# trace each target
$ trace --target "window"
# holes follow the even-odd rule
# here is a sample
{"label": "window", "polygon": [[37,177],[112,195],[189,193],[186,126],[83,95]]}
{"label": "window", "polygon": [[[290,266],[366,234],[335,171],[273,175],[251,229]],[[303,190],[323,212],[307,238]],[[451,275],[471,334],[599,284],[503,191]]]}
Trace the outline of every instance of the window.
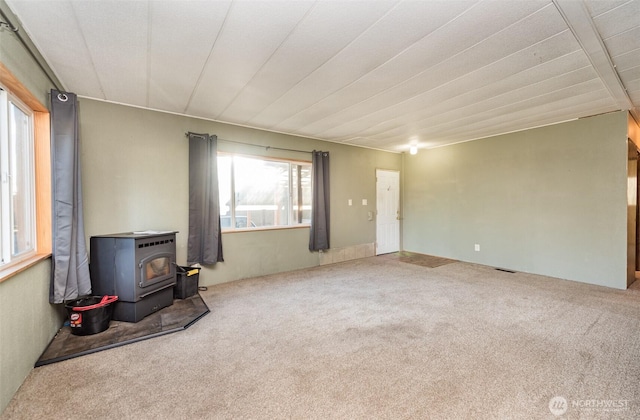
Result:
{"label": "window", "polygon": [[311,217],[311,163],[281,160],[271,160],[233,155],[219,154],[217,158],[221,223],[222,229],[243,229],[308,225]]}
{"label": "window", "polygon": [[51,174],[50,151],[50,115],[47,107],[22,84],[4,64],[0,61],[0,283],[8,279],[51,255]]}
{"label": "window", "polygon": [[35,225],[35,183],[34,160],[34,123],[33,112],[5,89],[0,89],[0,249],[0,266],[35,255],[36,250]]}

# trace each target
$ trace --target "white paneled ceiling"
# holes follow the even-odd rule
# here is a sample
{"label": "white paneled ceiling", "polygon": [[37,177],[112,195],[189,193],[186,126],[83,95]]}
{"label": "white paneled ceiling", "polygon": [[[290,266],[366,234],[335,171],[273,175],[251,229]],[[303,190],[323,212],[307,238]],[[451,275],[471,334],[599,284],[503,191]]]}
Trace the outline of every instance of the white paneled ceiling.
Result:
{"label": "white paneled ceiling", "polygon": [[82,96],[337,142],[394,151],[407,151],[410,143],[431,147],[486,137],[622,109],[629,110],[638,119],[640,102],[640,0],[461,0],[363,1],[345,0],[291,1],[81,0],[5,0],[66,89]]}

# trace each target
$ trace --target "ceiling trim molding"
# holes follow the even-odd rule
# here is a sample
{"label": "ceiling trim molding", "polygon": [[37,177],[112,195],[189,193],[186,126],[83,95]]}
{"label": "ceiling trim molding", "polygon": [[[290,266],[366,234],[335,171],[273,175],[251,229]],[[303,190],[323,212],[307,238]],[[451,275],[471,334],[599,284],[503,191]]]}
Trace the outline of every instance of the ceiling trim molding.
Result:
{"label": "ceiling trim molding", "polygon": [[281,131],[272,130],[255,126],[229,122],[210,118],[172,111],[165,110],[115,101],[83,95],[76,95],[80,99],[84,99],[111,104],[167,114],[179,116],[191,119],[213,122],[219,124],[240,127],[252,130],[262,131],[266,132],[309,140],[331,143],[340,145],[360,148],[384,152],[398,154],[403,153],[399,151],[390,150],[362,145],[349,144],[338,141],[307,136],[301,134],[289,133]]}
{"label": "ceiling trim molding", "polygon": [[555,6],[563,18],[605,86],[620,108],[629,111],[637,121],[640,121],[640,114],[633,104],[618,74],[604,43],[583,0],[552,0]]}

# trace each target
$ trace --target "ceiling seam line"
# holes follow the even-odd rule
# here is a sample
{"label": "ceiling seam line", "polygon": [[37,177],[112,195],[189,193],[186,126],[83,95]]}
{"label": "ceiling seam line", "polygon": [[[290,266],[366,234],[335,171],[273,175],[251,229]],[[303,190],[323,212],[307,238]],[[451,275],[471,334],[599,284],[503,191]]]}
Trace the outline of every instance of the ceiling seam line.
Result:
{"label": "ceiling seam line", "polygon": [[226,27],[228,19],[232,9],[234,3],[231,1],[227,10],[225,17],[221,26],[213,41],[208,55],[202,66],[200,73],[198,77],[187,102],[182,113],[186,114],[202,81],[205,71],[213,54],[213,52],[218,42],[218,40],[221,35]]}
{"label": "ceiling seam line", "polygon": [[[626,55],[630,55],[634,57],[638,54],[640,54],[640,47],[612,57],[612,59],[614,58],[618,59]],[[619,66],[617,65],[616,65],[615,69],[619,70]],[[620,70],[623,71],[625,70]]]}
{"label": "ceiling seam line", "polygon": [[[521,104],[533,99],[539,98],[570,88],[591,82],[597,79],[597,77],[559,89],[519,101],[489,109],[482,112],[495,111],[511,107],[516,104]],[[464,109],[463,107],[458,109],[450,110],[443,113],[434,115],[415,121],[415,125],[420,125],[430,119],[435,118],[444,114]],[[397,125],[396,127],[388,129],[377,134],[377,135],[381,135],[397,129],[403,125]],[[451,123],[449,122],[436,125],[427,125],[431,128],[439,127]],[[470,106],[475,106],[493,98],[487,99],[487,100],[469,105]],[[464,118],[455,120],[456,124],[458,126],[460,121],[464,121]],[[573,70],[576,71],[580,70],[586,67],[582,67],[581,69]],[[576,96],[580,96],[584,94],[574,95]],[[473,115],[477,117],[478,113]],[[499,95],[500,96],[506,94],[506,93]]]}
{"label": "ceiling seam line", "polygon": [[97,69],[93,55],[87,41],[86,37],[82,28],[79,21],[75,7],[73,2],[68,2],[71,8],[73,13],[73,17],[76,23],[76,25],[81,35],[83,43],[91,64],[93,70],[97,80],[99,89],[105,100],[107,97],[104,86],[99,73]]}
{"label": "ceiling seam line", "polygon": [[[457,137],[463,137],[468,133],[476,132],[482,128],[477,127],[471,130],[459,131],[458,134],[449,134],[445,137],[440,137],[439,141],[448,141]],[[542,125],[554,125],[569,120],[573,120],[581,118],[580,113],[569,112],[569,115],[579,114],[570,118],[564,117],[558,120],[551,117],[546,117],[546,119],[553,118],[550,122],[545,123]],[[529,115],[508,121],[508,124],[519,123],[525,122],[531,118]],[[498,132],[503,134],[511,131],[526,131],[536,126],[529,126],[521,129],[512,129],[505,132],[502,131]],[[586,92],[575,97],[580,98],[597,94],[597,92]],[[618,109],[612,110],[608,107],[597,114],[621,111]],[[561,104],[568,99],[564,98],[553,102],[553,104]],[[493,137],[501,134],[489,134],[487,135],[483,135],[479,138]],[[535,107],[537,108],[548,108],[550,104],[542,104]],[[555,110],[549,113],[554,116],[558,113]],[[431,134],[434,137],[440,134],[436,132]],[[588,106],[589,104],[582,102],[582,106]],[[521,113],[527,110],[522,110],[515,112],[517,113]],[[564,108],[566,105],[559,105],[560,108]],[[493,123],[489,126],[496,127]],[[495,117],[490,120],[493,120],[498,117]],[[515,113],[508,113],[511,115]],[[503,126],[507,123],[500,125]]]}
{"label": "ceiling seam line", "polygon": [[[303,78],[299,80],[296,84],[292,86],[285,92],[264,108],[247,121],[248,124],[254,119],[263,113],[264,111],[283,97],[302,82],[307,79],[325,65],[336,57],[356,41],[360,38],[381,20],[385,17],[401,3],[398,2],[374,22],[370,25],[351,41],[337,52],[330,57]],[[278,126],[276,124],[270,127]]]}
{"label": "ceiling seam line", "polygon": [[578,120],[581,117],[576,117],[556,122],[548,123],[537,126],[533,126],[528,128],[502,132],[500,134],[483,136],[471,139],[458,141],[457,142],[444,144],[428,147],[425,149],[433,149],[445,147],[484,139],[515,133],[526,131],[534,129],[547,127],[550,126]]}
{"label": "ceiling seam line", "polygon": [[[489,64],[471,71],[443,84],[427,90],[423,91],[401,101],[388,106],[382,109],[385,110],[414,99],[420,96],[433,91],[449,84],[453,83],[478,71],[486,68],[509,58],[527,49],[547,41],[562,34],[569,29],[558,33],[542,40],[537,43],[517,51]],[[366,99],[335,112],[317,121],[321,121],[364,103],[390,90],[396,86],[394,86]],[[526,69],[519,71],[509,76],[512,77],[530,69],[545,65],[559,59],[575,53],[581,50],[577,50],[567,53],[548,61]],[[465,93],[473,92],[486,87],[485,85],[466,92]],[[330,128],[333,129],[345,124],[341,124]],[[324,130],[317,134],[322,134],[328,130]]]}
{"label": "ceiling seam line", "polygon": [[637,29],[637,27],[633,27],[623,31],[610,36],[606,38],[601,38],[603,42],[606,41],[610,40],[613,38],[624,35],[630,32],[636,31]]}
{"label": "ceiling seam line", "polygon": [[[577,98],[581,98],[587,96],[595,95],[598,92],[587,92],[576,96]],[[468,130],[460,132],[459,136],[460,135],[464,136],[466,133],[473,132],[478,130],[478,128],[474,128],[473,130]],[[604,113],[619,112],[621,109],[617,109],[611,110],[609,107],[609,110],[601,112],[597,115]],[[509,122],[518,122],[524,120],[530,117],[525,117],[516,119]],[[553,103],[561,103],[568,99],[564,98]],[[541,104],[536,107],[549,107],[549,104]],[[551,121],[548,125],[554,125],[560,123]],[[584,117],[577,116],[570,119],[579,119]],[[531,128],[525,128],[519,131],[527,130]],[[584,106],[588,106],[588,104],[584,104]],[[450,134],[448,138],[452,138]],[[557,113],[554,110],[553,114]],[[522,111],[516,111],[521,113]],[[492,118],[492,120],[496,118]],[[564,105],[561,106],[564,107]]]}
{"label": "ceiling seam line", "polygon": [[596,16],[592,16],[592,17],[594,20],[609,13],[627,5],[628,4],[632,3],[634,0],[629,0],[624,3],[618,5],[604,12],[603,12]]}
{"label": "ceiling seam line", "polygon": [[[545,42],[553,38],[561,35],[570,30],[566,29],[558,33],[548,37],[532,45],[503,57],[498,60],[460,76],[442,85],[437,86],[429,90],[423,91],[403,100],[375,111],[386,110],[411,100],[446,85],[454,82],[475,72],[488,67],[494,64],[507,59],[520,52]],[[371,97],[345,108],[343,108],[338,112],[332,114],[328,117],[332,116],[368,101],[391,90],[404,83],[403,82],[386,89]],[[522,70],[511,75],[508,77],[512,77],[530,69],[545,65],[580,51],[580,48],[571,52],[564,54],[546,62],[538,64],[535,66]],[[338,125],[331,128],[332,129],[339,127],[343,125],[352,123],[352,120],[350,122]],[[472,92],[487,87],[483,86],[468,92]],[[322,134],[328,130],[325,130],[317,134]]]}
{"label": "ceiling seam line", "polygon": [[[577,86],[598,79],[595,76],[594,78],[567,86],[563,88],[554,90],[528,99],[510,103],[509,105],[504,105],[489,109],[486,111],[494,111],[513,106],[513,105],[525,102],[530,99],[538,98],[555,93],[564,89]],[[416,125],[422,125],[429,120],[445,115],[449,113],[463,110],[467,107],[458,108],[435,114],[425,118],[420,119],[415,122]],[[476,106],[500,96],[507,94],[508,92],[491,98],[466,106]],[[387,133],[398,128],[399,126],[380,132],[379,134]],[[576,72],[589,67],[589,66],[574,70],[570,73]],[[527,86],[532,86],[545,81],[541,81]],[[429,127],[437,127],[441,125],[429,125]],[[456,122],[463,120],[459,118]],[[554,78],[563,76],[562,75],[554,77]],[[386,122],[394,121],[392,119]]]}
{"label": "ceiling seam line", "polygon": [[264,69],[267,64],[282,47],[286,42],[299,27],[307,18],[310,14],[317,6],[317,0],[315,0],[313,5],[304,15],[298,22],[295,26],[287,35],[273,52],[269,56],[262,64],[258,70],[254,74],[251,78],[236,94],[229,102],[222,111],[217,114],[214,118],[218,118],[225,113],[228,109],[235,101],[247,88],[260,72]]}
{"label": "ceiling seam line", "polygon": [[147,2],[147,35],[146,68],[146,106],[150,105],[151,79],[151,55],[152,37],[153,31],[152,26],[153,2]]}
{"label": "ceiling seam line", "polygon": [[[409,81],[414,79],[431,69],[456,57],[475,47],[485,41],[499,34],[520,22],[550,6],[547,5],[519,19],[513,23],[488,36],[481,41],[477,42],[452,56],[423,70],[411,77],[371,97],[373,98],[384,92],[402,85]],[[317,101],[309,106],[275,125],[275,127],[316,105],[327,99],[327,98],[354,83],[358,80],[376,70],[378,66],[368,72],[364,75]],[[423,39],[426,38],[457,19],[473,8],[473,6],[458,15],[420,40],[415,42],[419,42]]]}
{"label": "ceiling seam line", "polygon": [[[428,38],[438,31],[456,20],[480,3],[479,1],[436,28],[407,47],[400,53],[395,55],[388,60],[366,73],[365,76],[371,73],[414,46],[418,43]],[[286,119],[282,120],[273,126],[276,126],[310,108],[320,103],[328,97],[361,79],[363,76],[360,77],[346,85],[310,105],[306,108],[289,117]],[[296,84],[257,114],[252,119],[258,116],[271,105],[279,100],[294,88],[298,84]],[[336,56],[352,43],[346,46],[324,63],[303,79],[301,81],[307,78],[325,64]],[[363,34],[373,27],[377,22],[385,16],[383,16],[363,32]]]}
{"label": "ceiling seam line", "polygon": [[[585,85],[593,82],[598,77],[563,87],[555,90],[531,97],[505,105],[500,106],[493,108],[487,109],[480,113],[474,114],[474,117],[490,112],[494,112],[514,107],[515,105],[522,104],[541,98],[561,92],[568,89],[572,89],[578,86]],[[456,120],[448,121],[444,123],[430,126],[436,128],[447,124],[456,125],[460,125],[460,121],[464,121],[470,117],[468,116]],[[592,91],[568,97],[563,97],[563,100],[572,98],[593,92]],[[427,120],[425,119],[416,121],[416,125],[419,125],[421,121]],[[470,106],[476,106],[482,102],[469,105]]]}

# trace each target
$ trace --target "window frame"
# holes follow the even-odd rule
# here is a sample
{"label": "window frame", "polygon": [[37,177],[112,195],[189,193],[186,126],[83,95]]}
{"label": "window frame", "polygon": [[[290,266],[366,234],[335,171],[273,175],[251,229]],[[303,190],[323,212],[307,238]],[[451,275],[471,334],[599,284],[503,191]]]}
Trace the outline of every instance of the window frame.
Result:
{"label": "window frame", "polygon": [[33,146],[34,190],[34,214],[35,250],[28,255],[0,266],[0,283],[25,270],[41,261],[50,257],[52,248],[51,213],[51,202],[50,123],[50,112],[0,61],[0,83],[8,93],[32,113]]}
{"label": "window frame", "polygon": [[236,194],[235,189],[236,185],[235,174],[233,159],[235,157],[261,160],[271,162],[285,163],[289,165],[288,170],[288,179],[290,195],[289,198],[289,223],[294,220],[298,220],[296,217],[296,212],[293,208],[295,203],[294,202],[292,193],[293,189],[293,169],[292,165],[307,165],[311,167],[313,161],[300,159],[269,157],[271,156],[254,155],[241,153],[218,151],[216,158],[223,157],[230,157],[232,160],[230,177],[231,187],[230,193],[231,197],[231,203],[230,207],[231,217],[231,227],[221,227],[221,234],[231,233],[294,229],[310,228],[310,222],[306,223],[299,223],[284,225],[256,226],[257,227],[234,227]]}

